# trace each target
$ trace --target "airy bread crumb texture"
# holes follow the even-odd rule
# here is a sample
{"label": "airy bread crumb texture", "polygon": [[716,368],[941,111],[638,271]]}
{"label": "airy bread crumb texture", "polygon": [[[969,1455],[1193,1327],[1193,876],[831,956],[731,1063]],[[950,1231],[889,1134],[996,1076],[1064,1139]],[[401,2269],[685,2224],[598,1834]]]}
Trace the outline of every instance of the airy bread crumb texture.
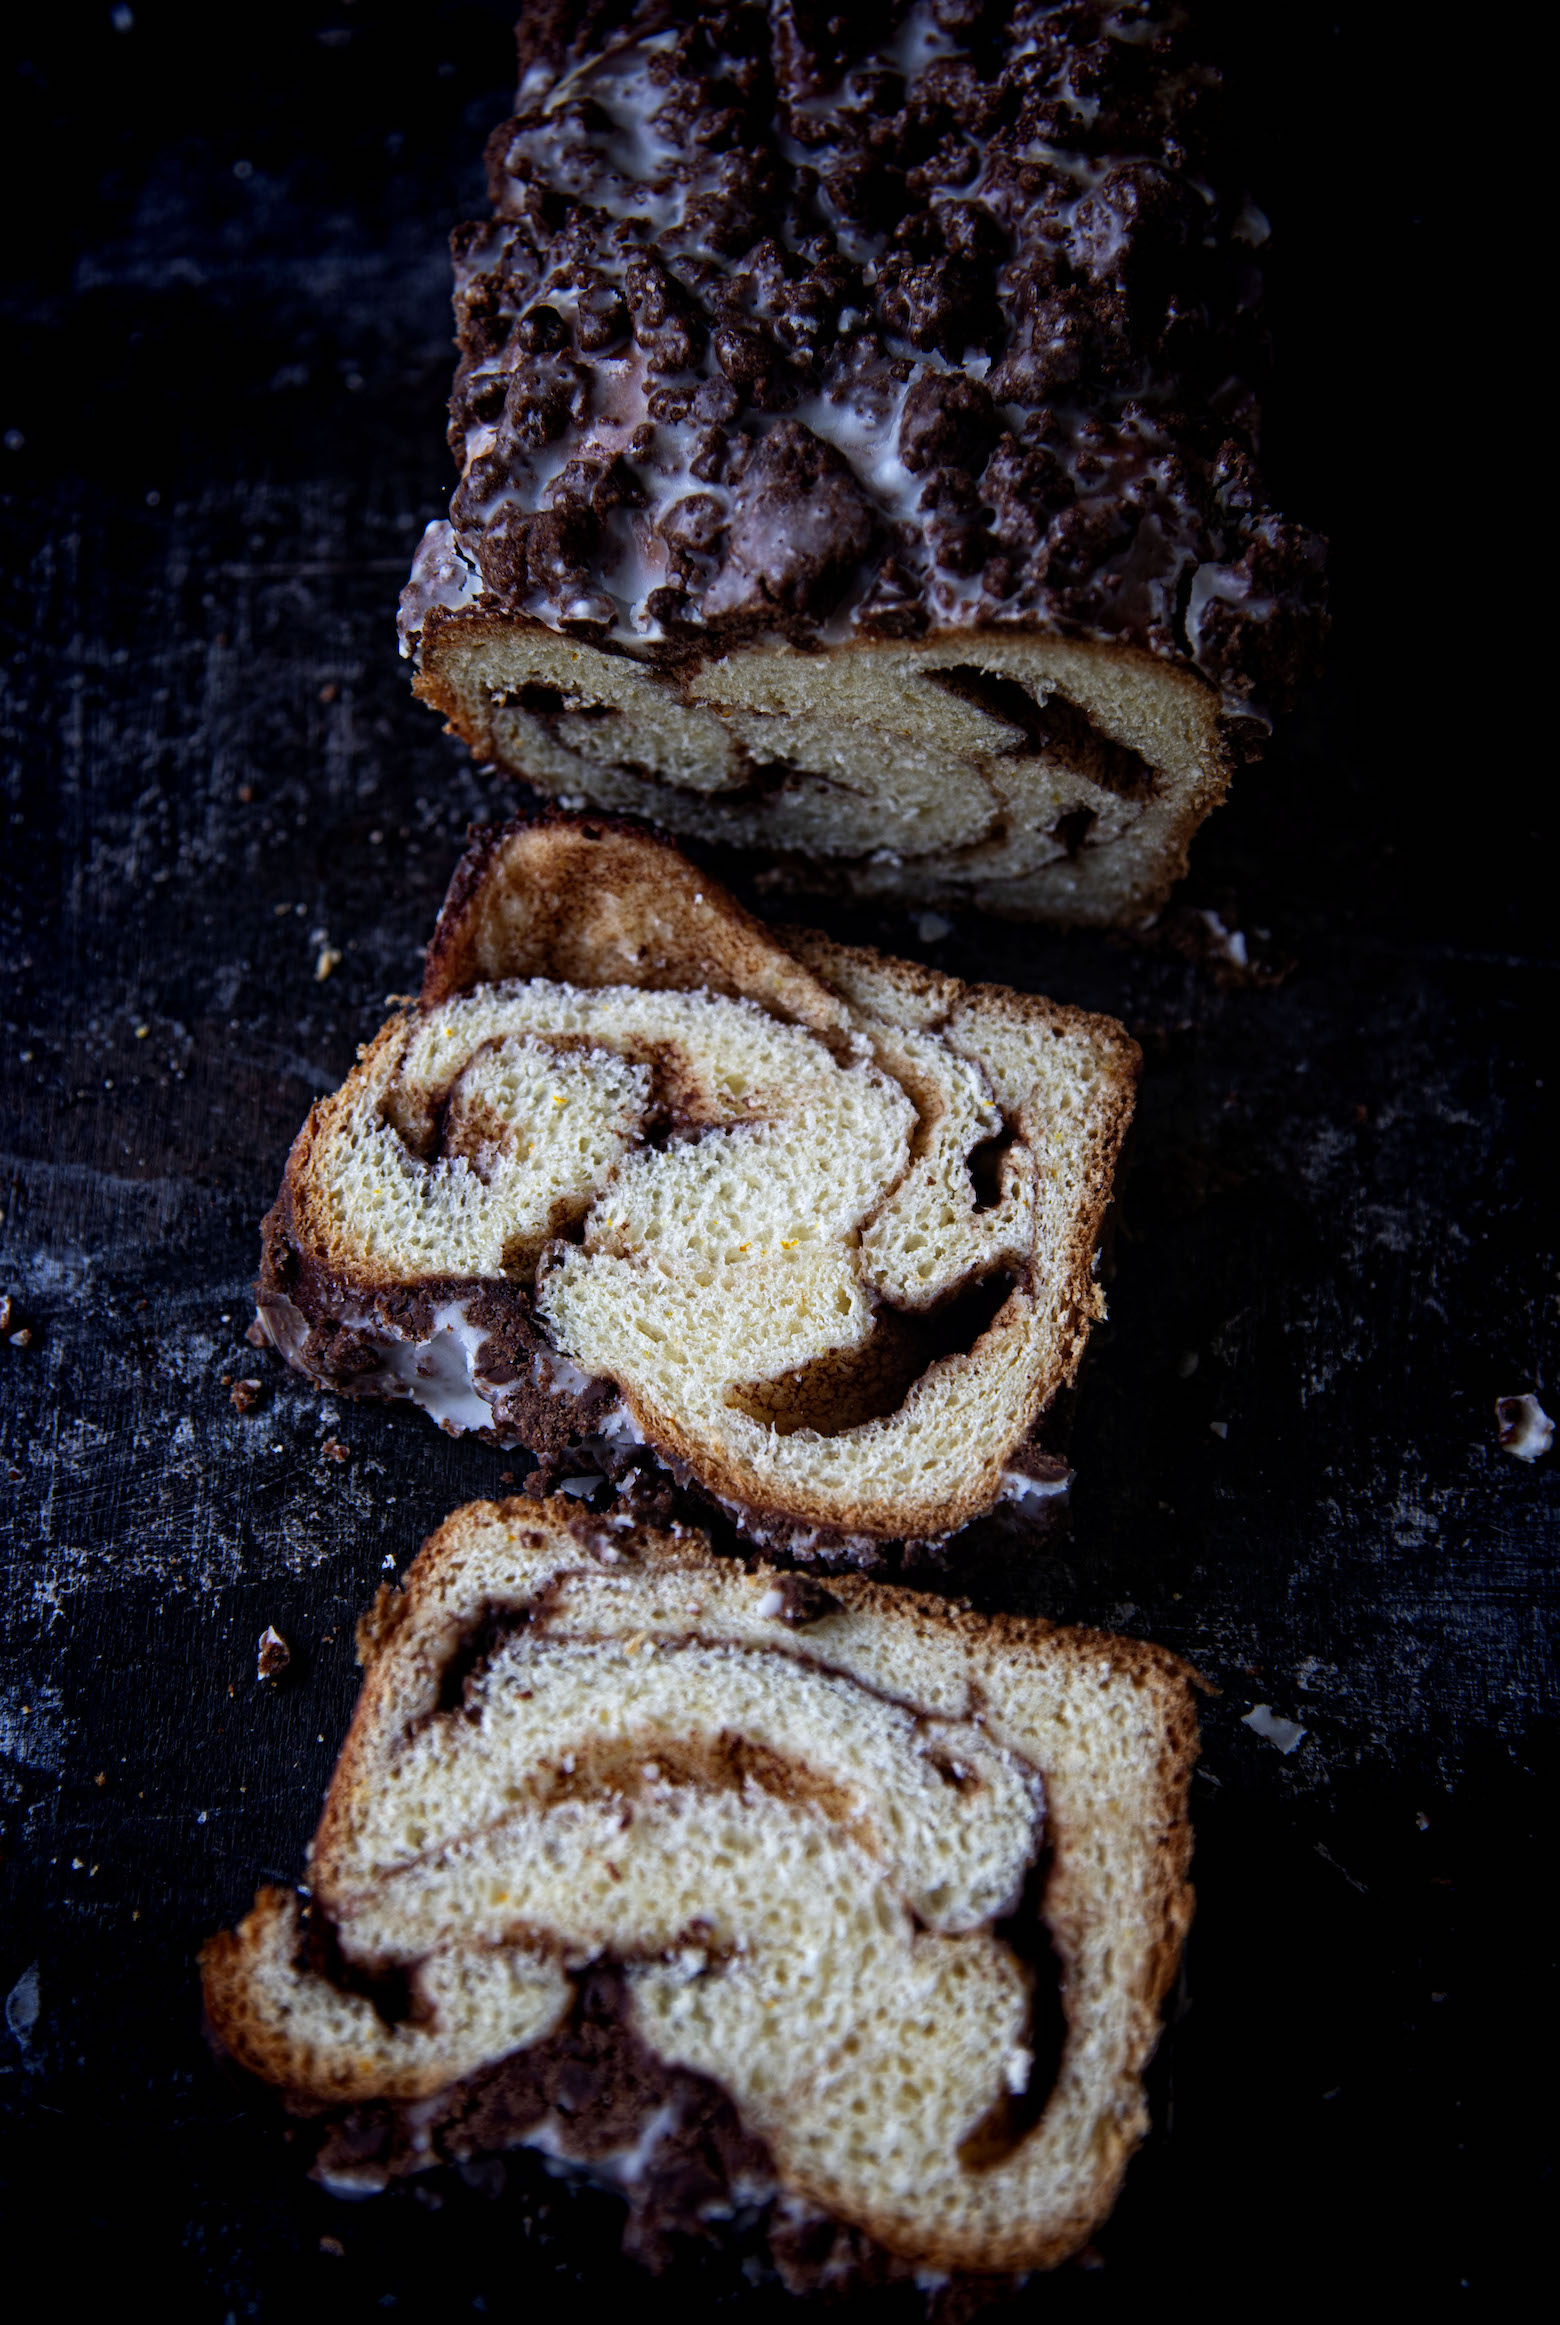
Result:
{"label": "airy bread crumb texture", "polygon": [[[354,1328],[394,1337],[388,1290],[441,1285],[441,1331],[464,1348],[458,1424],[491,1425],[478,1334],[462,1327],[460,1285],[509,1284],[574,1376],[613,1383],[639,1435],[734,1511],[893,1538],[939,1537],[993,1505],[1010,1458],[1075,1368],[1102,1301],[1091,1267],[1135,1083],[1137,1050],[1113,1022],[757,923],[671,848],[636,830],[562,818],[489,836],[452,888],[420,1007],[385,1026],[341,1091],[315,1108],[291,1155],[284,1194],[289,1236],[312,1267],[352,1294],[341,1310]],[[960,1294],[987,1293],[959,1340]]]}
{"label": "airy bread crumb texture", "polygon": [[1190,837],[1227,790],[1231,764],[1218,697],[1199,677],[1136,648],[1022,632],[956,632],[916,641],[860,641],[819,653],[766,642],[685,664],[653,664],[555,632],[528,618],[475,610],[434,616],[424,633],[417,689],[481,757],[567,804],[649,816],[677,834],[768,854],[785,886],[976,908],[1010,917],[1092,924],[1134,922],[1153,914],[1185,869]]}
{"label": "airy bread crumb texture", "polygon": [[[624,1964],[633,2031],[662,2061],[715,2080],[770,2151],[780,2192],[861,2229],[889,2252],[930,2271],[1015,2271],[1052,2265],[1085,2242],[1108,2210],[1146,2120],[1140,2080],[1190,1913],[1185,1793],[1196,1744],[1188,1667],[1140,1642],[969,1612],[849,1576],[803,1629],[783,1621],[779,1577],[712,1557],[700,1537],[592,1527],[565,1503],[473,1504],[447,1521],[364,1631],[369,1670],[310,1858],[311,1914],[329,1921],[345,1965],[408,1978],[413,2008],[391,2026],[364,1995],[303,1965],[296,1900],[276,1889],[202,1956],[207,2008],[216,2032],[243,2065],[310,2105],[423,2099],[560,2026],[587,1965]],[[984,2146],[973,2136],[1025,2093],[1031,2070],[1031,1970],[1009,1942],[1033,1901],[1043,1851],[1043,1932],[1058,1960],[1066,2033],[1053,2085],[1035,2091],[1024,2131]],[[548,2122],[535,2135],[567,2153],[567,2123]]]}

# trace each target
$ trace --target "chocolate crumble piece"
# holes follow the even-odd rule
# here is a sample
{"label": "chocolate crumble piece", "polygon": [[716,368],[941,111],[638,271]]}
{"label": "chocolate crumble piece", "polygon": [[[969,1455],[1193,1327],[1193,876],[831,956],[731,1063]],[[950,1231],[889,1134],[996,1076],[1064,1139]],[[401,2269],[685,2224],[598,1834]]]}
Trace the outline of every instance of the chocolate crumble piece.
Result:
{"label": "chocolate crumble piece", "polygon": [[257,1377],[247,1377],[235,1380],[230,1391],[230,1402],[239,1414],[247,1414],[264,1401],[267,1392],[265,1383]]}
{"label": "chocolate crumble piece", "polygon": [[841,1611],[841,1602],[837,1595],[810,1574],[790,1572],[773,1577],[759,1610],[790,1628],[801,1628]]}
{"label": "chocolate crumble piece", "polygon": [[277,1680],[286,1672],[293,1660],[289,1644],[273,1625],[268,1625],[258,1640],[256,1676],[258,1681]]}
{"label": "chocolate crumble piece", "polygon": [[784,419],[762,440],[743,466],[730,533],[731,562],[710,592],[707,611],[772,618],[819,616],[829,612],[872,543],[876,525],[869,505],[843,457],[798,421]]}

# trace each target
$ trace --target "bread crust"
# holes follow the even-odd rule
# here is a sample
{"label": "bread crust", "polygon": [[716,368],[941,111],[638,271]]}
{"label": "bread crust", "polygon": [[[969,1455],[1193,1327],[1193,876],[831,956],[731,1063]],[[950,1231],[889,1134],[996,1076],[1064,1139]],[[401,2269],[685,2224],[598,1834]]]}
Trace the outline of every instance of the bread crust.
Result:
{"label": "bread crust", "polygon": [[[1010,2274],[1053,2267],[1083,2246],[1107,2215],[1148,2120],[1141,2084],[1193,1912],[1187,1791],[1198,1748],[1194,1692],[1206,1684],[1184,1660],[1150,1643],[1013,1615],[982,1616],[959,1604],[845,1574],[828,1586],[838,1610],[814,1647],[804,1632],[774,1642],[779,1651],[861,1675],[890,1652],[925,1676],[927,1706],[946,1702],[951,1674],[960,1674],[993,1741],[1032,1756],[1045,1780],[1050,1858],[1042,1915],[1060,1964],[1068,2034],[1053,2090],[1021,2146],[1054,2139],[1059,2121],[1080,2145],[1043,2215],[988,2218],[979,2237],[942,2230],[910,2239],[893,2215],[854,2209],[851,2225],[922,2272]],[[365,1679],[310,1855],[310,1890],[326,1912],[359,1881],[354,1832],[452,1648],[478,1609],[490,1615],[507,1571],[517,1608],[626,1571],[651,1594],[673,1579],[696,1585],[705,1635],[740,1639],[746,1605],[777,1579],[714,1557],[700,1534],[602,1529],[564,1499],[539,1504],[516,1498],[457,1510],[423,1546],[398,1590],[385,1588],[359,1632]],[[270,1888],[238,1931],[213,1940],[201,1957],[207,2012],[216,2034],[241,2064],[306,2111],[370,2094],[305,2062],[256,2005],[252,1970],[293,1901]],[[1130,1781],[1101,1775],[1106,1744],[1124,1717],[1153,1728],[1152,1766]],[[1086,1990],[1106,1922],[1120,1993]],[[780,2172],[783,2192],[829,2211],[828,2190]],[[1131,1911],[1124,1913],[1109,1883],[1130,1868]],[[1097,1720],[1092,1743],[1075,1732],[1080,1704]],[[1072,1705],[1072,1716],[1045,1726],[1051,1699]]]}

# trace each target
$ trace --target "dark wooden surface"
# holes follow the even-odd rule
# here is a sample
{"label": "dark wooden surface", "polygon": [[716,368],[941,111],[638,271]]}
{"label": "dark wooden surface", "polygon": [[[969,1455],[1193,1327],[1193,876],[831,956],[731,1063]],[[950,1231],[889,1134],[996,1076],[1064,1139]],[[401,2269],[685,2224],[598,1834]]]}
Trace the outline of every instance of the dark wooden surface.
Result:
{"label": "dark wooden surface", "polygon": [[[300,1116],[409,985],[466,823],[510,804],[410,699],[390,620],[412,543],[445,499],[446,227],[478,206],[480,141],[505,106],[506,12],[473,3],[402,11],[276,9],[215,46],[210,11],[35,11],[9,73],[9,363],[0,420],[6,761],[3,1280],[31,1343],[0,1345],[5,1472],[0,2101],[8,2121],[12,2252],[48,2234],[61,2300],[135,2287],[174,2317],[551,2314],[588,2293],[675,2315],[786,2308],[716,2268],[649,2290],[615,2261],[616,2210],[521,2161],[346,2208],[309,2186],[274,2123],[206,2061],[192,1956],[265,1877],[294,1877],[355,1692],[351,1621],[436,1520],[514,1463],[410,1417],[321,1403],[243,1347],[257,1226]],[[1478,2299],[1547,2197],[1546,2143],[1512,2113],[1513,2068],[1552,2112],[1547,1864],[1554,1791],[1555,1472],[1496,1450],[1495,1397],[1554,1389],[1551,833],[1538,773],[1474,713],[1469,622],[1450,624],[1443,280],[1457,253],[1436,131],[1451,66],[1302,8],[1242,63],[1251,178],[1279,222],[1274,310],[1284,368],[1269,454],[1291,504],[1335,534],[1338,623],[1327,683],[1198,844],[1190,897],[1231,911],[1295,964],[1280,984],[1230,988],[1171,950],[963,922],[928,946],[907,917],[820,911],[837,932],[1121,1014],[1148,1055],[1110,1304],[1078,1414],[1075,1530],[1007,1592],[1012,1604],[1150,1635],[1191,1656],[1214,1682],[1196,1798],[1200,1910],[1178,2011],[1153,2073],[1155,2130],[1088,2265],[1029,2289],[1025,2313],[1113,2314],[1183,2284],[1221,2303],[1368,2288]],[[274,1622],[301,1650],[285,1687],[256,1686],[254,1642]],[[1259,1702],[1306,1727],[1287,1757],[1242,1722]],[[267,1400],[242,1417],[223,1378],[260,1371]]]}

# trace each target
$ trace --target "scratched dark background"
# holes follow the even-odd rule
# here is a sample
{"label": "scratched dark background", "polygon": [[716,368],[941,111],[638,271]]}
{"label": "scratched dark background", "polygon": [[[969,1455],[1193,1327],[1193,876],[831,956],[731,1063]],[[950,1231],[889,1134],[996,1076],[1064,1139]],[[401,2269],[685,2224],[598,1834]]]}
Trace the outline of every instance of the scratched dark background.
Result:
{"label": "scratched dark background", "polygon": [[[785,2300],[697,2262],[654,2291],[614,2259],[617,2209],[520,2161],[345,2207],[309,2185],[273,2121],[206,2061],[192,1956],[265,1877],[295,1876],[353,1697],[352,1618],[456,1502],[494,1489],[503,1457],[408,1417],[320,1402],[243,1347],[257,1228],[295,1127],[418,966],[465,825],[509,803],[411,699],[391,632],[395,593],[421,526],[445,505],[446,228],[480,206],[479,151],[511,78],[505,6],[269,8],[217,39],[212,10],[34,10],[6,62],[7,373],[0,392],[5,828],[3,1187],[5,1639],[0,1720],[0,2104],[7,2121],[8,2252],[46,2254],[60,2314],[136,2286],[168,2316],[545,2315],[591,2295],[657,2314],[788,2313]],[[1075,1530],[1007,1593],[1012,1602],[1165,1640],[1215,1681],[1195,1795],[1200,1906],[1180,2007],[1152,2075],[1155,2129],[1087,2263],[1029,2288],[1024,2314],[1115,2315],[1173,2286],[1266,2304],[1356,2289],[1477,2300],[1550,2199],[1547,2153],[1514,2108],[1523,2085],[1554,2112],[1548,1842],[1554,1795],[1555,1470],[1497,1450],[1494,1399],[1555,1389],[1552,836],[1541,777],[1473,698],[1478,603],[1458,574],[1489,540],[1443,445],[1456,420],[1444,284],[1457,274],[1459,345],[1484,329],[1457,240],[1460,195],[1441,169],[1456,62],[1305,5],[1233,30],[1248,179],[1276,219],[1270,467],[1289,505],[1334,535],[1337,623],[1327,682],[1199,842],[1188,897],[1240,924],[1283,981],[1231,986],[1173,949],[963,922],[929,945],[906,916],[819,914],[890,948],[1120,1014],[1148,1052],[1110,1305],[1078,1415]],[[288,1685],[256,1686],[255,1639],[274,1622],[301,1650]],[[1259,1702],[1306,1729],[1288,1755],[1243,1723]],[[241,1416],[224,1382],[260,1370],[267,1399]]]}

